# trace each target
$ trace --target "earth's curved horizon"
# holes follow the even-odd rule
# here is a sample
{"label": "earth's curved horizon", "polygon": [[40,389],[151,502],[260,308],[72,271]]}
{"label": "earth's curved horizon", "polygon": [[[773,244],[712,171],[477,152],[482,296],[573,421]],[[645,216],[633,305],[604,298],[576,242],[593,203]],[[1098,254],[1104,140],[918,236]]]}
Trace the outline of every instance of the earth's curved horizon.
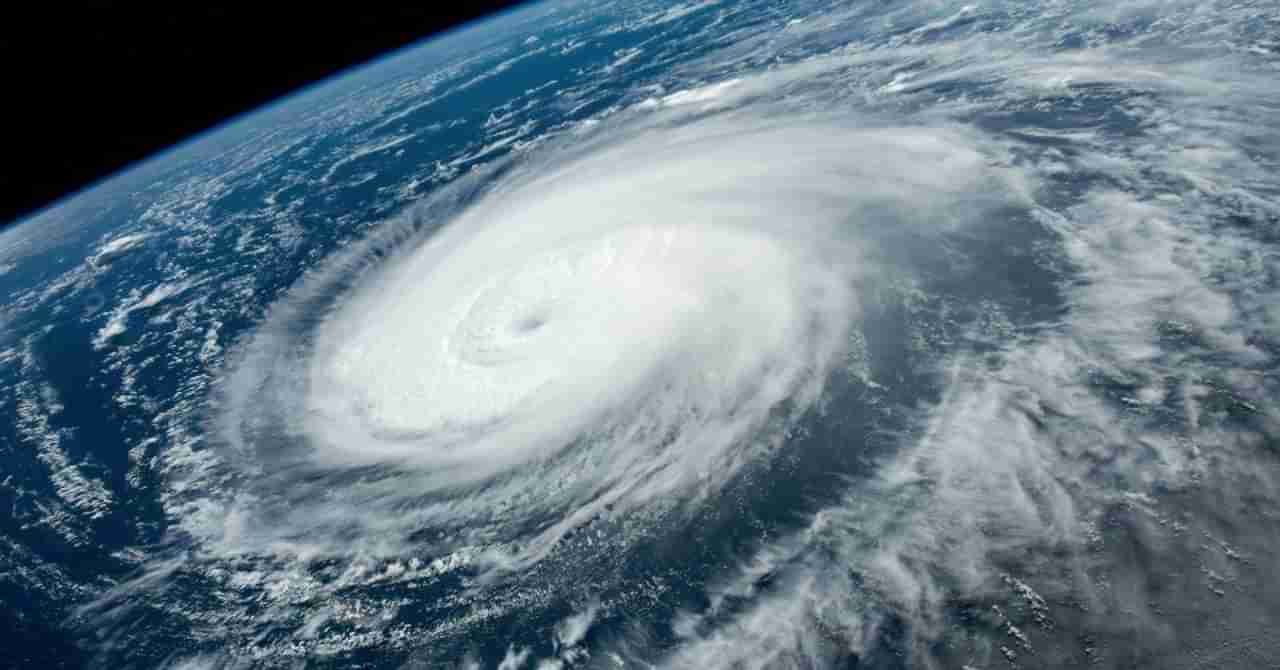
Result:
{"label": "earth's curved horizon", "polygon": [[0,667],[271,668],[1257,668],[1280,660],[1280,589],[1275,566],[1280,544],[1280,276],[1280,5],[1273,1],[876,3],[548,0],[479,21],[324,82],[178,146],[0,232]]}

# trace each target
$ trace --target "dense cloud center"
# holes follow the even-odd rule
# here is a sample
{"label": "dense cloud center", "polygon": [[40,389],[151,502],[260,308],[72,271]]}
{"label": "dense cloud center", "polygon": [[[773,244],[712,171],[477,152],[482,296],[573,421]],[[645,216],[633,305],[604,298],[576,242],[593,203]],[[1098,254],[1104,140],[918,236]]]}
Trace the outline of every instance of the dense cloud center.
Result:
{"label": "dense cloud center", "polygon": [[[480,476],[599,431],[606,412],[644,418],[630,439],[615,424],[613,440],[662,441],[691,428],[717,433],[683,438],[699,444],[700,461],[738,441],[741,428],[758,423],[771,407],[806,384],[820,384],[848,326],[852,306],[847,269],[823,260],[803,235],[786,235],[787,226],[814,227],[814,222],[793,220],[783,208],[800,197],[801,186],[782,164],[755,168],[739,159],[762,134],[704,153],[695,147],[673,157],[624,147],[564,168],[564,173],[491,196],[351,299],[323,329],[312,365],[308,415],[324,417],[312,435],[317,443],[343,452],[334,458],[390,458],[457,467]],[[749,190],[764,179],[780,180],[763,199]],[[818,235],[833,223],[817,220]]]}

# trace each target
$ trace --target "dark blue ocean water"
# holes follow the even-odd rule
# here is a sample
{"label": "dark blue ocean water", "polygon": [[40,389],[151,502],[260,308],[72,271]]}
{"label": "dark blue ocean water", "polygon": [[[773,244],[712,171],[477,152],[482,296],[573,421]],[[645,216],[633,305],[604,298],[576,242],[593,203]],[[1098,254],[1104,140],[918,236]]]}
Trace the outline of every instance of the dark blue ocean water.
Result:
{"label": "dark blue ocean water", "polygon": [[[969,8],[918,4],[545,2],[463,28],[312,88],[177,147],[9,228],[0,243],[0,667],[408,667],[577,665],[709,663],[777,628],[785,640],[756,655],[768,667],[927,667],[923,652],[951,667],[996,667],[1030,656],[1023,667],[1150,667],[1274,623],[1277,601],[1265,583],[1275,527],[1273,365],[1274,230],[1280,221],[1274,89],[1211,89],[1215,76],[1264,81],[1276,59],[1267,2],[1214,5],[1231,47],[1183,47],[1198,20],[1190,10],[1138,7],[1111,15],[1087,3]],[[572,530],[548,557],[507,581],[489,585],[476,570],[411,568],[406,579],[358,580],[344,557],[285,563],[267,555],[221,555],[189,531],[216,506],[256,490],[217,436],[219,383],[288,292],[330,271],[310,301],[316,311],[288,323],[304,333],[385,257],[422,243],[455,214],[494,190],[524,154],[670,103],[669,95],[739,78],[744,97],[688,116],[733,115],[763,99],[777,118],[831,117],[885,129],[941,128],[969,139],[992,169],[1028,191],[995,207],[985,185],[940,211],[871,204],[849,217],[883,271],[859,285],[856,342],[819,402],[790,427],[784,450],[737,473],[710,504],[659,532],[639,532],[623,553],[600,552],[591,539],[630,531],[627,522],[601,517]],[[1211,613],[1234,625],[1183,646],[1164,637]],[[818,593],[761,629],[754,615],[808,587]],[[885,477],[889,464],[923,443],[912,477]],[[983,427],[970,461],[951,459],[968,424]],[[724,639],[720,656],[679,656],[685,648]],[[332,272],[332,260],[350,249],[357,255],[347,270]],[[402,562],[378,557],[376,570],[406,570]],[[376,467],[340,476],[378,478]],[[1276,647],[1254,640],[1259,660]],[[342,487],[319,473],[310,485]],[[950,514],[969,502],[982,513]]]}

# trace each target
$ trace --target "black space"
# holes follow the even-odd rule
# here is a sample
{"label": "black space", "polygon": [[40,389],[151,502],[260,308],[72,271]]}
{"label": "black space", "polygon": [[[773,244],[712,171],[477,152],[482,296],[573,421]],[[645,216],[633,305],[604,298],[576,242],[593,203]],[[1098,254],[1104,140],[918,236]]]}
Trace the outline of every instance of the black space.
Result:
{"label": "black space", "polygon": [[261,1],[208,6],[201,3],[42,3],[35,10],[7,11],[0,23],[0,62],[4,94],[0,113],[8,136],[0,154],[0,227],[192,135],[307,84],[459,24],[516,4],[513,0],[485,0],[462,3],[418,2],[384,6],[369,2],[332,4]]}

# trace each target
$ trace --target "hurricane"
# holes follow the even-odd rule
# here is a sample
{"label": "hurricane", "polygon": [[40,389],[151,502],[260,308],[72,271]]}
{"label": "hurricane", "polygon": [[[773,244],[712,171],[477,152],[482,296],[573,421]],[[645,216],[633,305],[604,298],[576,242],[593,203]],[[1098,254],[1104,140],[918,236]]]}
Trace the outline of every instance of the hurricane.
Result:
{"label": "hurricane", "polygon": [[[447,535],[433,551],[481,548],[494,569],[512,569],[543,558],[566,535],[588,523],[645,512],[669,525],[718,495],[724,485],[785,448],[784,440],[806,413],[816,412],[829,376],[848,366],[861,289],[874,284],[874,269],[892,251],[874,229],[892,221],[899,236],[905,227],[958,226],[1014,195],[999,192],[1000,175],[983,170],[983,156],[955,131],[841,126],[830,120],[742,119],[611,129],[605,139],[547,148],[506,173],[426,232],[412,230],[426,215],[406,215],[393,245],[381,237],[319,272],[283,303],[232,373],[219,422],[265,487],[245,513],[239,541],[327,550],[373,533],[373,546],[359,541],[353,551],[375,554],[423,532]],[[910,201],[926,191],[951,212],[921,210]],[[895,156],[888,165],[869,156]]]}
{"label": "hurricane", "polygon": [[[232,401],[238,423],[267,423],[300,442],[295,454],[265,453],[271,477],[290,472],[343,472],[355,468],[383,469],[385,474],[352,487],[349,510],[335,509],[333,495],[319,496],[280,522],[289,534],[342,533],[379,508],[406,532],[435,525],[455,529],[451,542],[472,534],[507,533],[534,523],[548,526],[516,553],[533,558],[569,530],[609,508],[619,514],[646,503],[681,502],[707,494],[769,447],[793,416],[811,406],[843,351],[854,306],[855,242],[838,231],[841,174],[855,169],[843,158],[854,146],[822,148],[813,130],[716,126],[674,132],[650,129],[623,143],[513,169],[493,191],[485,193],[425,242],[413,241],[358,281],[326,316],[294,341],[270,331],[265,359],[249,358],[246,373],[269,381]],[[810,148],[780,160],[743,162],[752,153]],[[392,514],[412,500],[430,501],[407,513]]]}
{"label": "hurricane", "polygon": [[[86,228],[83,255],[35,238],[0,250],[49,248],[49,262],[84,257],[13,298],[0,373],[14,376],[13,439],[35,456],[0,487],[24,534],[0,547],[28,570],[12,571],[92,667],[646,668],[804,668],[1259,667],[1276,657],[1277,405],[1280,82],[1274,2],[821,4],[547,2],[414,48],[242,126],[158,185],[130,191],[116,228]],[[109,407],[116,423],[85,419],[85,407]],[[82,562],[62,566],[33,537]]]}

